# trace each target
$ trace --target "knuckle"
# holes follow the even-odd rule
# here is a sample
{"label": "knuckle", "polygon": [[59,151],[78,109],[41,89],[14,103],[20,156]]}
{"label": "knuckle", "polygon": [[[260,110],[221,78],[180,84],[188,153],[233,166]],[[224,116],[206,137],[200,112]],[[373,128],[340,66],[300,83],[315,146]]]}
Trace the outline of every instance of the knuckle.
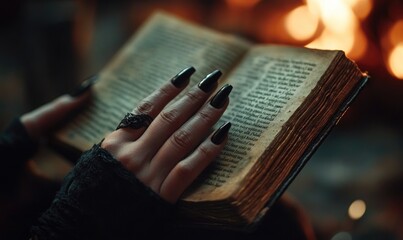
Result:
{"label": "knuckle", "polygon": [[119,163],[120,161],[122,165],[126,167],[126,168],[131,170],[133,166],[132,165],[132,159],[130,155],[126,153],[121,153],[117,156],[116,157],[118,161],[119,159]]}
{"label": "knuckle", "polygon": [[118,134],[114,134],[117,132],[113,132],[102,141],[101,147],[106,150],[119,162],[128,170],[133,173],[139,172],[144,166],[145,161],[144,160],[146,157],[141,154],[136,154],[138,151],[138,147],[133,147],[135,146],[127,143],[128,142],[123,142],[118,136]]}
{"label": "knuckle", "polygon": [[164,121],[168,124],[172,124],[173,123],[177,120],[179,112],[175,109],[171,109],[171,110],[162,111],[160,115],[163,121]]}
{"label": "knuckle", "polygon": [[157,91],[157,96],[164,98],[170,96],[171,94],[171,92],[168,85],[166,85],[162,87]]}
{"label": "knuckle", "polygon": [[172,137],[173,138],[170,138],[173,144],[180,149],[185,149],[191,145],[191,135],[188,131],[184,130],[180,130],[176,131]]}
{"label": "knuckle", "polygon": [[139,151],[139,147],[137,145],[129,144],[125,144],[124,146],[120,146],[119,150],[117,152],[114,156],[116,159],[118,161],[128,170],[133,173],[136,174],[144,170],[147,160],[143,154]]}
{"label": "knuckle", "polygon": [[198,150],[204,160],[204,158],[209,158],[214,156],[215,151],[211,148],[206,147],[208,146],[203,146],[203,145],[199,147]]}
{"label": "knuckle", "polygon": [[153,108],[154,105],[149,101],[145,101],[141,102],[139,106],[138,106],[136,110],[138,110],[136,111],[142,114],[148,114],[152,112]]}
{"label": "knuckle", "polygon": [[111,136],[112,137],[109,137],[105,138],[102,142],[101,147],[108,151],[115,150],[119,144],[119,141],[115,138]]}
{"label": "knuckle", "polygon": [[211,113],[206,112],[206,110],[202,110],[198,112],[198,115],[200,119],[204,122],[209,125],[213,125],[215,123],[215,119]]}
{"label": "knuckle", "polygon": [[192,176],[193,170],[191,166],[182,161],[183,162],[179,162],[176,166],[175,173],[179,179],[188,179]]}
{"label": "knuckle", "polygon": [[198,102],[202,100],[203,100],[203,95],[199,92],[192,90],[194,91],[189,91],[186,93],[186,97],[190,99],[190,100],[194,102]]}
{"label": "knuckle", "polygon": [[142,165],[140,161],[135,161],[135,159],[133,159],[133,154],[127,152],[125,153],[121,153],[117,158],[126,169],[133,173],[136,173],[141,169]]}

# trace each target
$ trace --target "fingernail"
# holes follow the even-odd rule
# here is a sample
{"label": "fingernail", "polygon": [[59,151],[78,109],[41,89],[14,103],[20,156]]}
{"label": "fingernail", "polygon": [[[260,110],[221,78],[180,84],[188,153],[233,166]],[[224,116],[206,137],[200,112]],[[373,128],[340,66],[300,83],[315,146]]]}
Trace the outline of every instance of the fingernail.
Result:
{"label": "fingernail", "polygon": [[231,123],[230,122],[226,122],[217,130],[215,132],[211,138],[211,140],[214,144],[218,145],[222,143],[225,139],[226,138],[231,127]]}
{"label": "fingernail", "polygon": [[232,86],[228,84],[225,84],[216,94],[212,99],[209,104],[218,109],[222,107],[225,103],[228,97],[228,96],[232,90]]}
{"label": "fingernail", "polygon": [[180,72],[170,80],[175,87],[180,88],[185,85],[185,83],[189,80],[191,75],[195,72],[195,68],[193,67],[188,67]]}
{"label": "fingernail", "polygon": [[206,76],[198,85],[198,87],[202,90],[207,93],[211,91],[214,87],[215,86],[217,81],[220,77],[222,74],[220,70],[215,70]]}
{"label": "fingernail", "polygon": [[87,91],[94,85],[98,78],[97,74],[88,78],[83,82],[81,84],[78,88],[72,91],[72,92],[68,94],[73,97],[77,97],[83,94]]}

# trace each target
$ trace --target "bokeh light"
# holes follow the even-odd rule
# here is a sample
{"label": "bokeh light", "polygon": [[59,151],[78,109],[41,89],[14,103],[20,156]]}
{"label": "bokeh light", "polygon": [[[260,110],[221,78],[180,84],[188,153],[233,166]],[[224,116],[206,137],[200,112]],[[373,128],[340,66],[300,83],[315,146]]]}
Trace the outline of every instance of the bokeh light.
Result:
{"label": "bokeh light", "polygon": [[361,218],[365,213],[366,209],[366,205],[364,201],[362,200],[354,200],[349,207],[348,212],[349,217],[354,220],[357,220]]}
{"label": "bokeh light", "polygon": [[403,42],[394,47],[390,53],[388,60],[388,63],[391,73],[395,76],[401,80],[403,80],[403,66],[402,62],[403,58]]}
{"label": "bokeh light", "polygon": [[309,8],[305,5],[297,7],[293,10],[286,16],[285,21],[285,25],[287,30],[291,37],[297,40],[302,41],[310,39],[315,33],[317,29],[319,23],[319,19],[314,15],[310,12]]}
{"label": "bokeh light", "polygon": [[365,35],[360,26],[360,22],[353,9],[358,3],[352,0],[330,0],[326,1],[314,0],[307,0],[307,7],[313,14],[318,16],[325,27],[319,36],[311,42],[306,45],[306,47],[324,49],[337,49],[342,50],[351,58],[358,61],[365,53],[367,49],[367,40]]}

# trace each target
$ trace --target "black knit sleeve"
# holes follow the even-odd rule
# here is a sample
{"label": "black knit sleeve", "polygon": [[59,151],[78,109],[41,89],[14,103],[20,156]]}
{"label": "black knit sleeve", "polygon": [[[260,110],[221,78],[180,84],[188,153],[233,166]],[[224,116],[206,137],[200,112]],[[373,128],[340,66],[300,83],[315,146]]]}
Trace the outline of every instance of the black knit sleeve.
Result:
{"label": "black knit sleeve", "polygon": [[143,184],[131,173],[127,170],[105,150],[96,144],[91,150],[83,154],[78,163],[65,179],[61,189],[56,196],[51,206],[40,218],[37,225],[32,228],[32,234],[42,240],[47,239],[140,239],[145,237],[149,238],[153,233],[158,232],[172,208],[172,206]]}
{"label": "black knit sleeve", "polygon": [[11,123],[0,135],[0,162],[1,166],[0,171],[0,191],[5,192],[10,191],[14,188],[13,183],[15,183],[18,175],[25,163],[29,158],[33,156],[36,151],[38,146],[36,142],[30,138],[25,128],[22,124],[20,120],[16,117]]}

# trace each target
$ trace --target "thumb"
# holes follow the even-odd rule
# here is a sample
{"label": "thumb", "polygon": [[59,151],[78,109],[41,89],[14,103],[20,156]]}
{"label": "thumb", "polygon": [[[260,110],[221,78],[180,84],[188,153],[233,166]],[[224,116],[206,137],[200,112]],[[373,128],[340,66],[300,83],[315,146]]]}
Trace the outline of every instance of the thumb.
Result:
{"label": "thumb", "polygon": [[21,116],[21,122],[25,127],[29,135],[34,139],[36,139],[46,134],[51,130],[60,124],[75,112],[86,105],[86,103],[90,100],[91,96],[91,87],[95,82],[95,78],[90,78],[81,85],[78,90],[71,94],[67,94],[63,95],[48,103],[32,111]]}

